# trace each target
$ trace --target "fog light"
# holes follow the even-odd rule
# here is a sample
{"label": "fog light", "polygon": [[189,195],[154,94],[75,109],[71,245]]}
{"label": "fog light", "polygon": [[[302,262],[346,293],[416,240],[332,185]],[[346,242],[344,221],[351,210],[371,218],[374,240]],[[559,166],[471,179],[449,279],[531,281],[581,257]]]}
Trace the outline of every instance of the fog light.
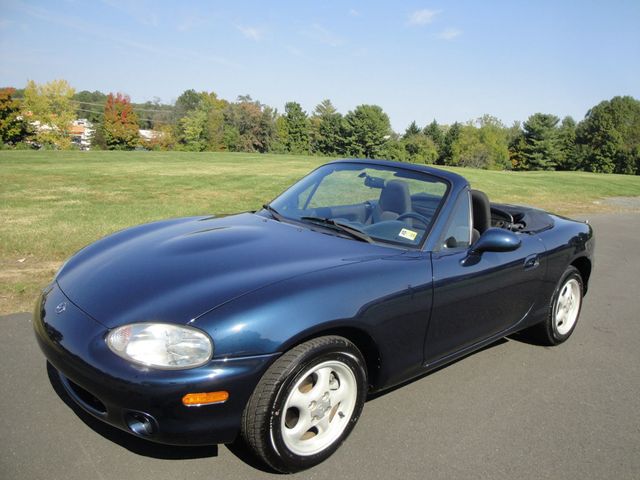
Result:
{"label": "fog light", "polygon": [[147,436],[152,434],[156,431],[155,423],[152,418],[148,415],[141,412],[130,412],[126,414],[125,419],[130,430],[134,433],[140,436]]}
{"label": "fog light", "polygon": [[195,406],[218,403],[222,403],[226,401],[229,397],[229,393],[226,391],[217,391],[215,392],[193,393],[187,394],[183,396],[182,401],[185,406]]}

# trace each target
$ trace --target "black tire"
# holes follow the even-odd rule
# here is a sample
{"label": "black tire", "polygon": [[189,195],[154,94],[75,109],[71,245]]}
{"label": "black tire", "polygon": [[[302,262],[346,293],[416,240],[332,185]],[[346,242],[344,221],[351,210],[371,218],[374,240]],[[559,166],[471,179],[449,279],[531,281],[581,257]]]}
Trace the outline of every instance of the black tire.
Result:
{"label": "black tire", "polygon": [[[566,341],[572,334],[578,322],[581,309],[584,292],[584,286],[582,278],[579,271],[574,266],[569,266],[565,271],[560,280],[552,296],[547,316],[544,321],[534,326],[526,332],[534,339],[543,345],[552,346],[558,345]],[[556,319],[557,310],[559,298],[563,292],[571,282],[577,282],[578,288],[578,299],[577,314],[570,328],[566,331],[561,331],[558,326]]]}
{"label": "black tire", "polygon": [[[262,462],[281,473],[291,473],[312,467],[323,461],[336,451],[353,429],[360,416],[366,396],[367,388],[367,376],[365,364],[362,355],[355,345],[343,337],[335,336],[326,336],[316,338],[296,346],[281,356],[265,373],[256,387],[244,411],[242,421],[242,439]],[[287,428],[285,416],[295,409],[290,407],[285,413],[285,405],[297,384],[312,379],[314,366],[325,372],[332,367],[321,367],[321,364],[329,365],[336,364],[345,374],[344,386],[354,385],[356,391],[350,396],[349,407],[353,406],[349,419],[341,412],[342,402],[322,410],[320,414],[330,422],[337,421],[332,427],[331,433],[342,432],[320,451],[307,454],[300,454],[293,451],[287,446],[283,429]],[[340,389],[341,382],[335,370],[331,370],[330,377]],[[315,426],[304,434],[321,435]],[[302,395],[310,395],[315,388],[315,384],[309,383],[311,391]],[[305,414],[318,413],[316,409]],[[322,405],[331,405],[330,401]]]}

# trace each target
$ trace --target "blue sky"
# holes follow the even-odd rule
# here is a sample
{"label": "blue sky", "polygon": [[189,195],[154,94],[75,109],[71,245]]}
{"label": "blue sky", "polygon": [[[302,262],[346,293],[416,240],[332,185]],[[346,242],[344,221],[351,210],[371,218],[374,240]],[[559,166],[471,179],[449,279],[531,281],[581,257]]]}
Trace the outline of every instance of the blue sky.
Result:
{"label": "blue sky", "polygon": [[22,87],[29,78],[41,83],[57,78],[65,78],[77,89],[128,93],[135,102],[157,98],[170,103],[186,88],[211,91],[231,101],[243,93],[282,110],[285,102],[296,99],[308,111],[326,97],[343,113],[362,103],[378,103],[390,116],[394,129],[401,131],[414,119],[422,126],[435,118],[442,123],[470,120],[488,112],[509,124],[538,111],[581,119],[590,106],[616,95],[631,95],[640,99],[640,1],[468,1],[460,0],[438,1],[179,1],[24,1],[0,0],[0,85]]}

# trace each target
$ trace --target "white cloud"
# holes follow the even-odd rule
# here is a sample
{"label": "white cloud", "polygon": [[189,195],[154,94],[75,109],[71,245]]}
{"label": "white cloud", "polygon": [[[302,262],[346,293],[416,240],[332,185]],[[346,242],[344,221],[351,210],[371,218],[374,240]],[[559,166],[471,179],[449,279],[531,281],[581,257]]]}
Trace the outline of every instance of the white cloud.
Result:
{"label": "white cloud", "polygon": [[348,13],[349,13],[349,15],[354,17],[358,17],[362,14],[359,11],[353,8],[351,8]]}
{"label": "white cloud", "polygon": [[264,35],[264,31],[260,28],[248,26],[236,25],[236,28],[247,38],[256,41],[260,41]]}
{"label": "white cloud", "polygon": [[442,12],[440,10],[421,9],[414,12],[409,15],[408,22],[409,25],[418,26],[422,26],[431,23],[438,14]]}
{"label": "white cloud", "polygon": [[447,28],[436,35],[437,38],[444,40],[451,40],[459,36],[463,33],[461,30],[454,28]]}
{"label": "white cloud", "polygon": [[305,32],[308,37],[318,42],[332,47],[336,47],[341,45],[345,42],[340,36],[319,24],[313,24],[310,29]]}

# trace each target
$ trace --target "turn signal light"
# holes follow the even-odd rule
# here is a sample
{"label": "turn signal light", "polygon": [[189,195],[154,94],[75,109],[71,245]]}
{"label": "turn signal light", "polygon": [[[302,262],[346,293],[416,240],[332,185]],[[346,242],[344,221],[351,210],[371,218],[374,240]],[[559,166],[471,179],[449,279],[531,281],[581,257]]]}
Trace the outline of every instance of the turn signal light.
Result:
{"label": "turn signal light", "polygon": [[182,401],[185,406],[194,406],[218,403],[222,403],[226,401],[229,397],[229,393],[226,391],[214,391],[216,392],[192,393],[188,393],[182,397]]}

